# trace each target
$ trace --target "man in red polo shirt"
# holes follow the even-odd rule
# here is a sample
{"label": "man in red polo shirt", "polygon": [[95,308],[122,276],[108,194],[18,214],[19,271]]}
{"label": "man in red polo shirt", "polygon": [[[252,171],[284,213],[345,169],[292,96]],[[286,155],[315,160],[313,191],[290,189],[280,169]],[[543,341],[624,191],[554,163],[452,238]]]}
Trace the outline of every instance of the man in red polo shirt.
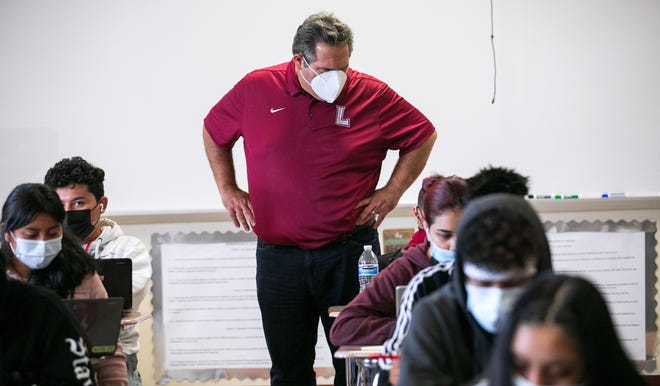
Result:
{"label": "man in red polo shirt", "polygon": [[[237,227],[254,231],[258,237],[257,254],[257,292],[268,349],[272,362],[271,385],[315,385],[314,360],[318,321],[322,321],[327,337],[332,323],[327,311],[329,306],[346,304],[358,293],[357,260],[365,244],[371,244],[376,252],[380,252],[377,228],[424,167],[436,137],[435,129],[426,117],[381,81],[348,67],[354,41],[350,28],[330,13],[323,12],[309,16],[298,29],[294,38],[291,61],[251,72],[238,82],[211,110],[204,121],[203,135],[206,152],[223,204]],[[239,137],[243,138],[247,167],[248,193],[237,186],[231,148]],[[382,163],[388,150],[397,150],[400,158],[386,185],[376,190]],[[336,386],[345,384],[345,370],[342,361],[334,361]]]}

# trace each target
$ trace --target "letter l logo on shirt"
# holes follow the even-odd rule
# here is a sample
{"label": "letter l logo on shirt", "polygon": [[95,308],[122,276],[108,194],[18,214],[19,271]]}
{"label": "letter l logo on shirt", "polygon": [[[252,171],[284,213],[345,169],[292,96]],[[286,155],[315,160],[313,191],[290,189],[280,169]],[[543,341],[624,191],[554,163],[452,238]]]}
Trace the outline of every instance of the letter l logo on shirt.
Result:
{"label": "letter l logo on shirt", "polygon": [[344,116],[345,106],[336,105],[336,110],[337,108],[336,115],[336,120],[335,124],[339,126],[350,127],[350,118],[344,118]]}

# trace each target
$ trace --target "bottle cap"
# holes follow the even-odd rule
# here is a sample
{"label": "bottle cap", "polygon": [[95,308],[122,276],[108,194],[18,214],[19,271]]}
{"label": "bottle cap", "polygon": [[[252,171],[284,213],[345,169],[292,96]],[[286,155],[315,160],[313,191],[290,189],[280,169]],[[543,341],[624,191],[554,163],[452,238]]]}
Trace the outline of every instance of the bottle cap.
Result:
{"label": "bottle cap", "polygon": [[369,251],[372,250],[372,245],[365,245],[363,246],[365,251]]}

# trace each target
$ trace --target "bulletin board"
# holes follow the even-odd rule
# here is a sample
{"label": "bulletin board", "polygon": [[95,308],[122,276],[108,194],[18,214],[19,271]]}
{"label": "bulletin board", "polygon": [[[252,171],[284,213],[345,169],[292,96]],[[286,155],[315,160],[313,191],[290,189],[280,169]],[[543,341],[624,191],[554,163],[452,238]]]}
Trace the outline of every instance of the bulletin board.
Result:
{"label": "bulletin board", "polygon": [[[153,267],[153,330],[156,382],[163,385],[171,380],[206,381],[226,379],[268,379],[271,365],[263,332],[256,293],[256,238],[253,233],[237,232],[192,233],[156,233],[151,236]],[[315,369],[319,377],[330,377],[334,373],[329,349],[322,328],[319,328]]]}
{"label": "bulletin board", "polygon": [[544,223],[551,249],[554,271],[562,274],[582,276],[592,281],[603,295],[606,301],[620,340],[628,355],[638,366],[640,370],[651,372],[656,370],[657,344],[656,310],[657,306],[656,274],[658,265],[657,242],[657,223],[653,221],[616,221],[560,221]]}

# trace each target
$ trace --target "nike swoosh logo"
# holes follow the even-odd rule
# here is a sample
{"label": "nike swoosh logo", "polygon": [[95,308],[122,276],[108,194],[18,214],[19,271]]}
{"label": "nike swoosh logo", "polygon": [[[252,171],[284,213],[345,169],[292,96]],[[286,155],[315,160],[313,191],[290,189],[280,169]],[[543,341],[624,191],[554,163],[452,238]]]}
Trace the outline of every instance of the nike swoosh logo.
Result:
{"label": "nike swoosh logo", "polygon": [[280,111],[286,109],[284,108],[280,108],[274,109],[276,108],[271,108],[270,111],[270,113],[276,113]]}

